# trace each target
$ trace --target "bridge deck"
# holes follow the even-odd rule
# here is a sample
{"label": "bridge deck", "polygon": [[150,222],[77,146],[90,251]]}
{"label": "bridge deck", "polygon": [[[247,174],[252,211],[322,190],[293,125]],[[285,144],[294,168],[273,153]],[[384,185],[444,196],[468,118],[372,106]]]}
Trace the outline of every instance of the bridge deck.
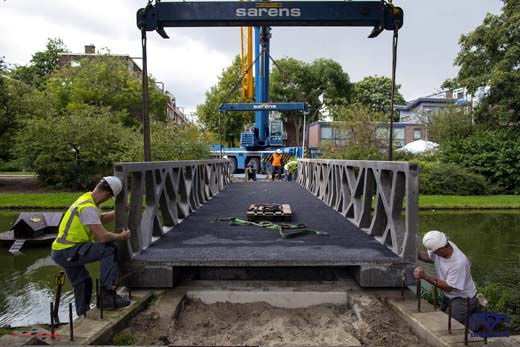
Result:
{"label": "bridge deck", "polygon": [[[252,266],[321,266],[382,265],[403,264],[403,260],[382,245],[296,183],[290,182],[245,182],[233,183],[193,213],[165,236],[134,258],[134,262],[164,266],[201,266],[235,267]],[[308,235],[291,239],[281,239],[277,231],[251,226],[230,226],[228,222],[216,221],[221,217],[235,217],[246,219],[247,207],[253,203],[289,203],[293,212],[293,219],[291,223],[305,223],[309,228],[326,231],[329,235]]]}

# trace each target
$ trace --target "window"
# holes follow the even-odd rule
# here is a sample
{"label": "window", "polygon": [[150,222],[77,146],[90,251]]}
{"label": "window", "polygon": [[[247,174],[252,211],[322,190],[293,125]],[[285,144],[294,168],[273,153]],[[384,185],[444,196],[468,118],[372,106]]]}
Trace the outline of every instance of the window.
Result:
{"label": "window", "polygon": [[325,127],[322,126],[320,131],[321,131],[320,137],[324,140],[328,140],[333,139],[333,130],[332,128],[327,126]]}
{"label": "window", "polygon": [[414,142],[416,140],[420,140],[422,137],[422,133],[421,129],[417,128],[416,127],[413,131],[413,138]]}
{"label": "window", "polygon": [[405,129],[403,128],[396,128],[398,129],[393,129],[393,145],[399,147],[401,147],[405,145]]}

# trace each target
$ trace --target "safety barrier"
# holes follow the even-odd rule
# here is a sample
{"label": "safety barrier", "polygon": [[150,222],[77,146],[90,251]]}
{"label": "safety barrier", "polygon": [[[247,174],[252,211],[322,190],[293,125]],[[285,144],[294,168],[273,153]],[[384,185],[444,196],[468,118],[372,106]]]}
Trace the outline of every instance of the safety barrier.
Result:
{"label": "safety barrier", "polygon": [[120,261],[130,259],[135,255],[149,247],[155,240],[169,232],[185,218],[229,184],[230,180],[228,160],[215,160],[121,163],[114,164],[115,173],[123,182],[123,189],[116,199],[116,231],[128,227],[131,231],[131,238],[125,243],[121,243],[119,250]]}
{"label": "safety barrier", "polygon": [[304,187],[310,192],[348,219],[359,228],[375,238],[404,260],[411,263],[415,263],[417,255],[418,219],[418,164],[403,162],[368,161],[298,159],[298,183]]}

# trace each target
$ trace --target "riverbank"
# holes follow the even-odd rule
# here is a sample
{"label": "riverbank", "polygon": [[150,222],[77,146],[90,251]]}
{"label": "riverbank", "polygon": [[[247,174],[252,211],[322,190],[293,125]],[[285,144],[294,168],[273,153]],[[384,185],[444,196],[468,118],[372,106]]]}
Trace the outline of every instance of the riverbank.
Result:
{"label": "riverbank", "polygon": [[[0,209],[66,209],[82,192],[62,192],[40,187],[33,175],[0,175]],[[520,199],[515,195],[464,196],[419,195],[419,209],[423,210],[466,209],[488,209],[492,210],[509,209],[520,209]],[[114,200],[109,200],[103,206],[103,208],[113,208],[114,204]]]}
{"label": "riverbank", "polygon": [[[514,195],[467,196],[443,196],[421,195],[419,199],[419,209],[424,210],[441,210],[450,209],[454,210],[463,209],[487,209],[491,210],[510,209],[520,209],[520,199]],[[65,209],[83,192],[36,192],[32,191],[16,192],[5,192],[0,187],[0,209]],[[109,200],[103,206],[103,208],[111,208],[115,205],[113,200]]]}

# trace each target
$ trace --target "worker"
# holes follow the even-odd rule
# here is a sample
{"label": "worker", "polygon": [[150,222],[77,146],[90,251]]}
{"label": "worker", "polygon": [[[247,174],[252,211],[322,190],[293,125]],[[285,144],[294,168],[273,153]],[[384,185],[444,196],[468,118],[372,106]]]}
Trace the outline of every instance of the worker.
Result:
{"label": "worker", "polygon": [[471,266],[469,260],[461,250],[442,232],[436,230],[432,230],[425,234],[422,241],[428,252],[419,251],[418,258],[426,263],[435,263],[435,276],[428,275],[421,266],[414,269],[414,278],[425,280],[441,289],[443,293],[443,298],[441,309],[445,312],[448,307],[449,302],[451,299],[452,313],[452,317],[464,324],[465,318],[465,310],[467,298],[470,298],[470,305],[469,314],[476,312],[478,309],[478,300],[476,296],[476,288],[471,275]]}
{"label": "worker", "polygon": [[253,160],[250,160],[248,164],[247,165],[245,172],[246,179],[249,181],[250,180],[256,181],[257,179],[257,175],[256,177],[257,172],[256,168],[257,166]]}
{"label": "worker", "polygon": [[93,191],[81,195],[69,208],[65,213],[60,223],[58,234],[52,245],[51,257],[59,265],[63,267],[67,276],[73,287],[76,311],[78,315],[83,315],[89,310],[92,293],[92,280],[85,265],[100,260],[100,288],[103,300],[99,303],[105,308],[115,308],[128,306],[130,302],[128,298],[116,295],[115,291],[119,276],[117,261],[117,246],[114,241],[129,240],[130,232],[127,228],[118,233],[113,233],[106,230],[103,225],[114,220],[115,212],[101,213],[99,205],[111,198],[116,196],[122,191],[122,182],[118,177],[110,176],[103,178],[95,187]]}
{"label": "worker", "polygon": [[281,180],[282,174],[283,163],[282,162],[282,153],[281,149],[277,149],[275,154],[274,152],[274,155],[273,153],[271,167],[272,165],[272,179],[274,182],[276,174],[278,173],[278,179]]}
{"label": "worker", "polygon": [[285,164],[284,167],[284,176],[286,181],[292,181],[293,173],[296,172],[298,163],[297,160],[292,160]]}

